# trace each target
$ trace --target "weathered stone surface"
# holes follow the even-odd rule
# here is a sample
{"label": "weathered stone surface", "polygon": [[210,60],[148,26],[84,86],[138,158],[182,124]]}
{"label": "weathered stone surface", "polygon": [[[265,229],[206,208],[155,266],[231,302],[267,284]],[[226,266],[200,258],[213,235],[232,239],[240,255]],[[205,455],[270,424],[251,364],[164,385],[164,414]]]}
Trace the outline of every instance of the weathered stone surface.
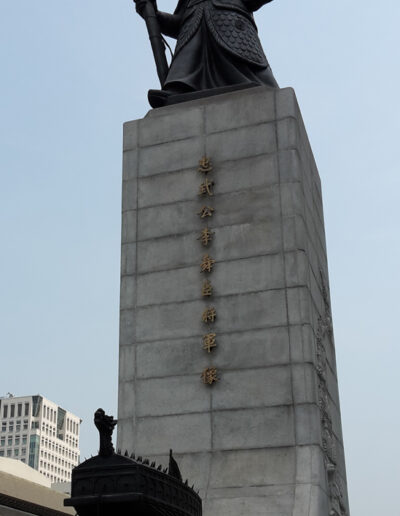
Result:
{"label": "weathered stone surface", "polygon": [[[173,448],[184,476],[197,485],[204,502],[204,516],[348,516],[345,468],[331,314],[320,180],[293,90],[252,89],[151,111],[144,119],[124,124],[122,220],[120,361],[118,446],[167,465],[169,449]],[[199,197],[199,186],[205,177],[196,169],[203,155],[211,157],[214,169],[207,177],[214,182],[212,197]],[[328,483],[327,464],[334,468],[346,513],[330,513],[338,504],[337,488]],[[202,382],[201,373],[208,367],[217,367],[219,381],[210,387]],[[207,252],[215,261],[212,272],[207,276],[200,272],[200,263]],[[210,247],[202,247],[199,233],[207,225],[214,235]],[[216,346],[208,353],[203,347],[203,336],[208,333],[216,333]],[[206,277],[213,283],[213,297],[204,299],[200,290]],[[216,308],[216,322],[205,324],[201,317],[206,308]],[[204,204],[215,208],[212,218],[201,219],[198,213]]]}
{"label": "weathered stone surface", "polygon": [[136,419],[136,449],[146,454],[148,450],[155,454],[162,454],[173,444],[173,448],[177,454],[211,450],[211,415],[209,411],[205,412],[195,414],[173,415],[168,415],[160,417],[148,417]]}

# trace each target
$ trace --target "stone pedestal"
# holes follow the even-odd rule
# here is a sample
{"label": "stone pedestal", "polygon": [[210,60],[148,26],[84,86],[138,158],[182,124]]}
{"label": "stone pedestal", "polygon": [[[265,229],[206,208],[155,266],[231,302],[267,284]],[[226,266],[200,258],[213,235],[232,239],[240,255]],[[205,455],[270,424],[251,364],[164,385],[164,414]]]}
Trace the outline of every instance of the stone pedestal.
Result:
{"label": "stone pedestal", "polygon": [[[122,255],[118,447],[166,463],[169,447],[173,449],[184,476],[197,485],[204,502],[204,516],[306,516],[348,515],[345,468],[329,297],[326,250],[320,180],[294,93],[292,89],[274,90],[262,87],[151,111],[144,119],[124,124]],[[206,155],[212,162],[213,171],[199,171],[199,160]],[[217,373],[218,381],[210,385],[203,383],[203,372]],[[216,310],[216,320],[206,323],[201,319],[208,309]],[[206,247],[200,236],[205,228],[210,229],[212,241]],[[212,297],[202,295],[206,279],[212,284]],[[201,272],[201,265],[207,263],[206,256],[212,259],[210,272]],[[203,207],[213,208],[212,216],[201,217]],[[209,192],[199,196],[200,185]]]}

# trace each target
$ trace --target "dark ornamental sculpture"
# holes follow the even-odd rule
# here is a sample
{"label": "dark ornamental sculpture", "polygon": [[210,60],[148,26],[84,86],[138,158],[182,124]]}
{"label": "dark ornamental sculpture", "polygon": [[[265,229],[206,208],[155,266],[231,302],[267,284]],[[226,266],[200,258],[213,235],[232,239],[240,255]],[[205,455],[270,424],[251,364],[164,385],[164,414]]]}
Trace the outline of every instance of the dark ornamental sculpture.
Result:
{"label": "dark ornamental sculpture", "polygon": [[[154,0],[135,0],[137,12],[145,19],[162,88],[162,90],[149,90],[149,101],[152,107],[157,107],[234,90],[263,85],[278,87],[260,42],[252,13],[273,0],[180,0],[173,15],[159,11]],[[177,39],[174,55],[169,68],[165,56],[165,45],[161,34]]]}
{"label": "dark ornamental sculpture", "polygon": [[137,516],[202,516],[202,505],[200,497],[187,485],[187,481],[183,483],[179,468],[170,449],[169,467],[163,470],[161,466],[156,467],[156,463],[133,455],[115,453],[111,440],[112,432],[117,422],[112,416],[107,416],[102,409],[97,409],[94,420],[100,434],[100,446],[99,455],[92,457],[72,470],[71,498],[64,501],[64,505],[74,507],[79,516],[115,516],[133,514]]}
{"label": "dark ornamental sculpture", "polygon": [[103,409],[99,408],[95,413],[94,417],[94,421],[95,425],[99,432],[100,438],[100,442],[99,455],[103,457],[110,456],[114,454],[114,448],[112,442],[112,434],[117,422],[112,416],[107,416]]}

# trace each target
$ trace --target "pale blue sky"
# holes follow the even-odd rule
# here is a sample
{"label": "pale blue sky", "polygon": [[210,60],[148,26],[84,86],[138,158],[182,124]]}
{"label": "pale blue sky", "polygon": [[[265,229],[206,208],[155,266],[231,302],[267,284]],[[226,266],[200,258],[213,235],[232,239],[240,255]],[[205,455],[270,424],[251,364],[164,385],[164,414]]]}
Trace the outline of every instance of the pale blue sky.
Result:
{"label": "pale blue sky", "polygon": [[[0,160],[1,182],[0,222],[3,246],[0,258],[1,365],[0,396],[8,391],[18,395],[40,393],[82,417],[82,454],[87,456],[97,451],[97,438],[91,421],[93,411],[99,406],[116,415],[118,332],[121,160],[122,122],[144,116],[147,110],[146,90],[158,85],[143,21],[136,15],[130,0],[35,0],[0,0]],[[280,86],[295,87],[323,183],[331,287],[351,509],[353,516],[400,515],[397,494],[400,464],[399,367],[400,356],[398,332],[400,239],[399,234],[399,106],[400,2],[393,0],[374,1],[276,0],[256,14],[261,39]],[[159,0],[160,9],[174,10],[173,0]]]}

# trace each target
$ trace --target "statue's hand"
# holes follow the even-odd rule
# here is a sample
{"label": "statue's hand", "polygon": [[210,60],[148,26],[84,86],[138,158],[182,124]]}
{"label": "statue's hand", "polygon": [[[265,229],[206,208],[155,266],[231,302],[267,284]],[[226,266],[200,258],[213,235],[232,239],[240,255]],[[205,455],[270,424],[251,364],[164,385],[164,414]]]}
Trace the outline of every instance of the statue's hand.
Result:
{"label": "statue's hand", "polygon": [[136,5],[136,10],[139,15],[143,18],[144,17],[144,13],[147,2],[149,2],[153,3],[156,11],[157,9],[157,8],[155,0],[134,0],[134,1]]}

